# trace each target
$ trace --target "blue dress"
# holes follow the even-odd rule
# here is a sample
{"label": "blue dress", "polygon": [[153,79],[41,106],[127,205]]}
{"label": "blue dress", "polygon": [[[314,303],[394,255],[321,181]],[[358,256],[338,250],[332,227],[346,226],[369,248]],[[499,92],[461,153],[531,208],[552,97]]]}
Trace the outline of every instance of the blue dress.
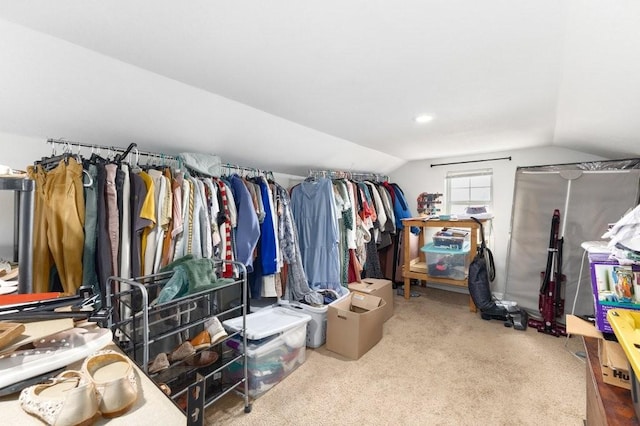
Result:
{"label": "blue dress", "polygon": [[331,289],[341,294],[339,251],[339,233],[337,213],[334,201],[333,188],[331,180],[327,178],[319,178],[314,181],[305,181],[292,189],[291,200],[291,209],[298,233],[302,262],[311,289],[315,290],[324,289]]}

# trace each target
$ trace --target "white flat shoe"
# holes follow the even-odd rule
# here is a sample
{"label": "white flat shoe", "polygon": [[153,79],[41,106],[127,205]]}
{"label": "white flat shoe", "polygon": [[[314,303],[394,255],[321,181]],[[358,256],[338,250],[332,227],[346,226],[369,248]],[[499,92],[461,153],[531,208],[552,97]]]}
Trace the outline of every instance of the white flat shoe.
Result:
{"label": "white flat shoe", "polygon": [[104,350],[96,353],[86,358],[82,366],[82,372],[93,381],[98,395],[99,409],[103,417],[111,418],[119,416],[128,411],[138,398],[138,386],[134,368],[129,358],[122,354],[111,350]]}
{"label": "white flat shoe", "polygon": [[83,374],[79,371],[68,370],[62,373],[48,383],[31,386],[22,390],[19,397],[20,406],[26,412],[39,418],[47,424],[52,426],[91,425],[99,417],[98,406],[94,384]]}

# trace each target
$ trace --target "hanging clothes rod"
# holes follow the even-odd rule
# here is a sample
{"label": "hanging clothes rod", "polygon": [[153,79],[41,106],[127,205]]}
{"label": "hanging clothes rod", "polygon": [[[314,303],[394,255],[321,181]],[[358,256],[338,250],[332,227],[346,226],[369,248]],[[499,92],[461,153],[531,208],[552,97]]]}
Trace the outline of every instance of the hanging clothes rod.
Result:
{"label": "hanging clothes rod", "polygon": [[507,157],[493,158],[489,159],[475,160],[465,161],[453,162],[445,163],[431,164],[431,167],[450,165],[464,164],[482,162],[490,161],[507,160],[511,161],[512,158],[513,157],[509,156]]}
{"label": "hanging clothes rod", "polygon": [[153,157],[162,158],[168,160],[176,160],[177,158],[171,155],[166,155],[161,153],[145,151],[141,151],[137,149],[137,144],[132,143],[126,148],[95,144],[90,144],[81,142],[77,142],[64,139],[55,139],[49,138],[45,143],[62,145],[71,147],[72,146],[103,150],[108,150],[114,152],[118,152],[122,154],[119,158],[125,158],[133,149],[136,155],[141,155],[149,157]]}
{"label": "hanging clothes rod", "polygon": [[[179,156],[169,155],[161,153],[146,151],[141,151],[137,149],[137,143],[132,143],[126,148],[95,144],[91,144],[63,139],[48,138],[46,143],[67,146],[83,147],[93,149],[108,150],[121,153],[119,159],[125,158],[130,153],[133,151],[136,155],[142,155],[148,157],[153,157],[165,160],[172,160],[179,161]],[[240,170],[264,175],[264,176],[273,178],[273,172],[256,168],[228,163],[221,164],[221,168],[226,169]]]}
{"label": "hanging clothes rod", "polygon": [[227,169],[231,172],[231,169],[242,171],[252,172],[257,174],[261,174],[265,176],[269,176],[273,177],[273,173],[272,171],[255,168],[246,166],[242,166],[228,163],[224,163],[219,166],[223,169]]}
{"label": "hanging clothes rod", "polygon": [[377,174],[379,173],[363,172],[355,172],[332,170],[319,170],[309,169],[309,177],[327,177],[333,179],[344,179],[342,178],[357,180],[373,180],[379,182],[384,182],[389,180],[387,175]]}

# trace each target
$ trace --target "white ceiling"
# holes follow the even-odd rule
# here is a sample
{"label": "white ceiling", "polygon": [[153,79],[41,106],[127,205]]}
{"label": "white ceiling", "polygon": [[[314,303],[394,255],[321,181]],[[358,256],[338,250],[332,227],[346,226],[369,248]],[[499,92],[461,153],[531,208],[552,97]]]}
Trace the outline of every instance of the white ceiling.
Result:
{"label": "white ceiling", "polygon": [[[401,161],[494,152],[552,144],[612,158],[640,155],[640,2],[629,0],[426,0],[333,0],[311,1],[279,0],[216,1],[124,0],[45,0],[0,1],[0,18],[171,79],[241,103],[342,140],[385,153]],[[411,120],[421,112],[435,116],[431,123],[420,126]],[[313,163],[302,150],[296,152],[303,164]]]}

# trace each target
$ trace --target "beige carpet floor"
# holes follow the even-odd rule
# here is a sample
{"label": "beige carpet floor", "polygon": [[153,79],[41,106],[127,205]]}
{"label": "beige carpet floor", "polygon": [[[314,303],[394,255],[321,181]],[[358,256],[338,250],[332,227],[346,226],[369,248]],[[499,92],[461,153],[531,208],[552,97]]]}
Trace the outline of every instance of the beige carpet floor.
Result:
{"label": "beige carpet floor", "polygon": [[206,409],[207,424],[262,425],[582,425],[585,417],[585,361],[574,354],[583,350],[581,337],[557,338],[530,329],[519,331],[505,327],[498,321],[485,321],[468,309],[468,296],[431,288],[416,288],[422,295],[408,300],[395,295],[395,315],[384,324],[383,339],[357,361],[349,360],[322,347],[306,350],[306,361],[280,383],[253,401],[251,413],[244,414],[243,399],[232,393]]}

